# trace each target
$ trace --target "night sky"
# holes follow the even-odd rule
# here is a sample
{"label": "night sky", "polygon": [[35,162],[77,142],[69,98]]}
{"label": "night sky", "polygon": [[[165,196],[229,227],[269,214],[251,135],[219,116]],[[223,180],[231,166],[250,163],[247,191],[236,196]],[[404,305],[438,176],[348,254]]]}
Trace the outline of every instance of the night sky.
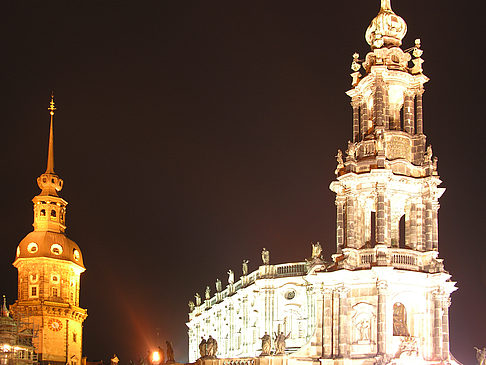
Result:
{"label": "night sky", "polygon": [[[60,195],[68,201],[67,234],[80,245],[87,269],[82,277],[81,306],[89,310],[84,329],[84,354],[91,360],[108,359],[115,352],[123,365],[169,339],[174,343],[177,361],[187,361],[187,301],[220,278],[225,284],[229,267],[240,277],[242,259],[249,259],[251,272],[259,265],[261,248],[269,248],[272,263],[300,261],[311,255],[310,241],[321,241],[326,257],[335,251],[335,195],[327,188],[334,177],[336,149],[344,149],[351,136],[352,116],[348,97],[344,94],[350,87],[352,54],[369,52],[363,33],[378,11],[379,0],[343,1],[236,0],[127,2],[125,1],[3,1],[0,13],[1,48],[0,71],[2,127],[1,159],[2,179],[0,290],[11,304],[17,297],[17,273],[12,264],[18,242],[33,228],[31,198],[39,193],[35,179],[45,171],[49,121],[48,108],[50,90],[54,90],[58,109],[55,118],[56,173],[66,182]],[[403,48],[413,47],[415,37],[422,40],[425,73],[430,79],[424,95],[425,131],[439,159],[439,172],[447,190],[441,199],[439,251],[459,289],[453,294],[450,315],[452,353],[466,365],[475,362],[473,346],[486,346],[486,276],[484,232],[485,200],[483,162],[486,131],[484,116],[484,31],[480,2],[393,0],[393,8],[409,25]]]}

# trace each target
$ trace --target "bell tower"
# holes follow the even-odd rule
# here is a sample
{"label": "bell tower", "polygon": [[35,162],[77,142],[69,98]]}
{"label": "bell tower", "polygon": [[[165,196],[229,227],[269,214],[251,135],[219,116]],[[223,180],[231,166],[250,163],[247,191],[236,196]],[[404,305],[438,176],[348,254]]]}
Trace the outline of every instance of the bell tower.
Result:
{"label": "bell tower", "polygon": [[444,192],[438,173],[438,162],[424,132],[423,102],[424,84],[430,80],[424,75],[421,42],[417,38],[413,47],[403,50],[401,44],[407,30],[406,22],[392,10],[390,0],[381,0],[380,11],[366,30],[365,38],[371,49],[362,60],[355,52],[351,66],[352,87],[346,94],[351,98],[352,114],[352,132],[344,155],[340,149],[337,154],[336,180],[329,187],[336,195],[337,222],[336,227],[336,252],[333,257],[337,269],[360,272],[360,278],[376,274],[376,343],[376,353],[382,362],[394,358],[397,364],[403,361],[402,355],[433,362],[450,363],[452,358],[449,349],[449,315],[450,295],[456,288],[439,257],[438,219],[439,199]]}
{"label": "bell tower", "polygon": [[82,325],[87,315],[87,311],[79,306],[80,275],[85,271],[81,252],[77,244],[65,236],[66,225],[65,223],[67,202],[58,195],[63,186],[63,181],[54,171],[54,114],[56,109],[53,96],[48,109],[50,114],[50,128],[46,171],[38,177],[37,183],[42,192],[33,198],[34,220],[33,224],[34,230],[21,241],[17,248],[16,257],[13,264],[18,270],[18,300],[10,307],[14,316],[38,331],[38,335],[33,340],[40,364],[62,365],[61,364],[77,365],[81,363],[82,355]]}
{"label": "bell tower", "polygon": [[366,40],[372,48],[363,61],[355,53],[352,65],[352,89],[346,93],[350,96],[353,110],[352,137],[348,144],[345,157],[338,151],[337,181],[331,184],[331,189],[336,193],[337,217],[337,251],[383,245],[387,247],[405,248],[423,252],[438,252],[438,219],[439,199],[446,189],[438,187],[441,183],[437,170],[437,157],[433,156],[432,147],[428,144],[424,133],[422,97],[428,79],[422,72],[422,52],[420,40],[416,39],[414,48],[404,51],[400,47],[407,28],[405,21],[392,11],[389,0],[382,0],[380,12],[372,21],[366,32]]}

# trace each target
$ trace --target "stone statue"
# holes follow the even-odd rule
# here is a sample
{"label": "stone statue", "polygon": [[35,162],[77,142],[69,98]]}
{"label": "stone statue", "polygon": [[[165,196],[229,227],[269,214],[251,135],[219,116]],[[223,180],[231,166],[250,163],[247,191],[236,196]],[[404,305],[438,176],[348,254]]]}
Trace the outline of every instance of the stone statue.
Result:
{"label": "stone statue", "polygon": [[337,155],[335,156],[338,164],[338,167],[342,167],[344,166],[343,155],[343,154],[340,148],[339,150],[338,148]]}
{"label": "stone statue", "polygon": [[193,301],[189,301],[188,304],[190,312],[193,312],[195,308],[195,305]]}
{"label": "stone statue", "polygon": [[479,365],[486,365],[486,347],[485,347],[482,349],[480,349],[476,347],[473,348],[476,350],[476,357],[478,364]]}
{"label": "stone statue", "polygon": [[313,243],[312,241],[312,259],[320,259],[321,257],[322,252],[322,248],[319,242]]}
{"label": "stone statue", "polygon": [[438,167],[438,157],[434,156],[432,162],[434,172],[435,171],[437,171]]}
{"label": "stone statue", "polygon": [[335,174],[338,175],[340,170],[344,167],[343,155],[341,150],[339,148],[335,157],[336,157],[337,163],[337,167],[335,171]]}
{"label": "stone statue", "polygon": [[401,303],[395,303],[393,306],[393,336],[402,336],[409,337],[409,332],[407,326],[407,314],[405,306]]}
{"label": "stone statue", "polygon": [[261,255],[262,259],[264,265],[269,265],[270,258],[270,254],[268,250],[265,249],[267,248],[263,248]]}
{"label": "stone statue", "polygon": [[201,337],[201,341],[199,345],[199,349],[200,355],[201,358],[205,358],[207,354],[207,341],[203,338],[205,337]]}
{"label": "stone statue", "polygon": [[426,152],[424,156],[424,161],[427,165],[428,164],[432,163],[432,158],[433,154],[432,147],[430,144],[427,148]]}
{"label": "stone statue", "polygon": [[269,356],[271,352],[271,339],[270,335],[266,332],[265,333],[261,339],[262,341],[262,351],[260,355],[261,356]]}
{"label": "stone statue", "polygon": [[208,338],[207,343],[207,347],[206,354],[208,357],[215,358],[217,353],[217,341],[210,335]]}
{"label": "stone statue", "polygon": [[210,300],[211,297],[210,292],[210,288],[211,287],[207,286],[205,292],[205,298],[206,300]]}
{"label": "stone statue", "polygon": [[216,290],[218,293],[222,291],[222,283],[220,279],[218,278],[216,281]]}
{"label": "stone statue", "polygon": [[375,140],[376,146],[376,150],[377,152],[385,150],[384,149],[384,134],[382,130],[381,130],[377,132],[376,137],[376,142]]}
{"label": "stone statue", "polygon": [[248,266],[249,260],[243,260],[242,265],[242,273],[244,276],[248,275]]}
{"label": "stone statue", "polygon": [[364,319],[356,323],[356,328],[358,329],[359,335],[359,341],[369,341],[370,338],[369,333],[370,328],[370,324],[368,319]]}
{"label": "stone statue", "polygon": [[356,154],[356,144],[350,141],[348,141],[348,147],[347,151],[346,151],[349,158],[349,159],[354,160],[355,160]]}
{"label": "stone statue", "polygon": [[228,284],[232,285],[233,283],[234,285],[234,272],[230,269],[229,268],[228,275]]}
{"label": "stone statue", "polygon": [[275,344],[276,350],[275,354],[278,355],[284,355],[285,353],[286,348],[286,344],[285,342],[288,337],[289,339],[290,333],[286,336],[285,335],[283,332],[280,332],[279,334],[275,336]]}
{"label": "stone statue", "polygon": [[[158,345],[157,351],[159,355],[159,360],[157,361],[152,361],[153,363],[158,362],[159,364],[163,364],[165,361],[165,355],[163,349],[159,346]],[[152,360],[154,360],[153,358]]]}
{"label": "stone statue", "polygon": [[111,365],[117,365],[119,362],[119,360],[116,354],[114,354],[112,358],[110,360]]}
{"label": "stone statue", "polygon": [[171,342],[167,341],[166,342],[166,350],[167,358],[166,362],[169,363],[173,363],[175,362],[174,355],[174,351]]}
{"label": "stone statue", "polygon": [[201,297],[199,293],[196,293],[195,296],[196,306],[200,306],[201,304]]}

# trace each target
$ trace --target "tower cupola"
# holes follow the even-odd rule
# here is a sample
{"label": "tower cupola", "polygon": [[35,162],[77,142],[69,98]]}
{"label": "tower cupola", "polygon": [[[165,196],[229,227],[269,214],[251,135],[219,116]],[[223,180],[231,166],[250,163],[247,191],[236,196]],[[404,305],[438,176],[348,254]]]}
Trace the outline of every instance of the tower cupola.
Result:
{"label": "tower cupola", "polygon": [[67,202],[58,196],[58,192],[63,188],[63,181],[54,171],[54,119],[55,105],[53,96],[51,96],[50,104],[48,109],[50,114],[50,128],[48,148],[47,166],[45,172],[37,178],[37,183],[42,192],[39,195],[33,198],[34,208],[34,231],[64,232],[65,228],[65,218]]}

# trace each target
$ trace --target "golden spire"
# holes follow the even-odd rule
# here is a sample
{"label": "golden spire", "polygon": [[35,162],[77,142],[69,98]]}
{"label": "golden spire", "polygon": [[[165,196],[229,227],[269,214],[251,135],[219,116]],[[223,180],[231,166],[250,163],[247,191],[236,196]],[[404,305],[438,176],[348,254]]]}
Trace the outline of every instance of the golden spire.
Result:
{"label": "golden spire", "polygon": [[49,137],[48,154],[47,166],[46,173],[53,174],[54,174],[54,142],[53,127],[54,111],[56,110],[54,102],[54,95],[52,91],[51,96],[51,98],[50,105],[48,109],[50,112],[50,133]]}

